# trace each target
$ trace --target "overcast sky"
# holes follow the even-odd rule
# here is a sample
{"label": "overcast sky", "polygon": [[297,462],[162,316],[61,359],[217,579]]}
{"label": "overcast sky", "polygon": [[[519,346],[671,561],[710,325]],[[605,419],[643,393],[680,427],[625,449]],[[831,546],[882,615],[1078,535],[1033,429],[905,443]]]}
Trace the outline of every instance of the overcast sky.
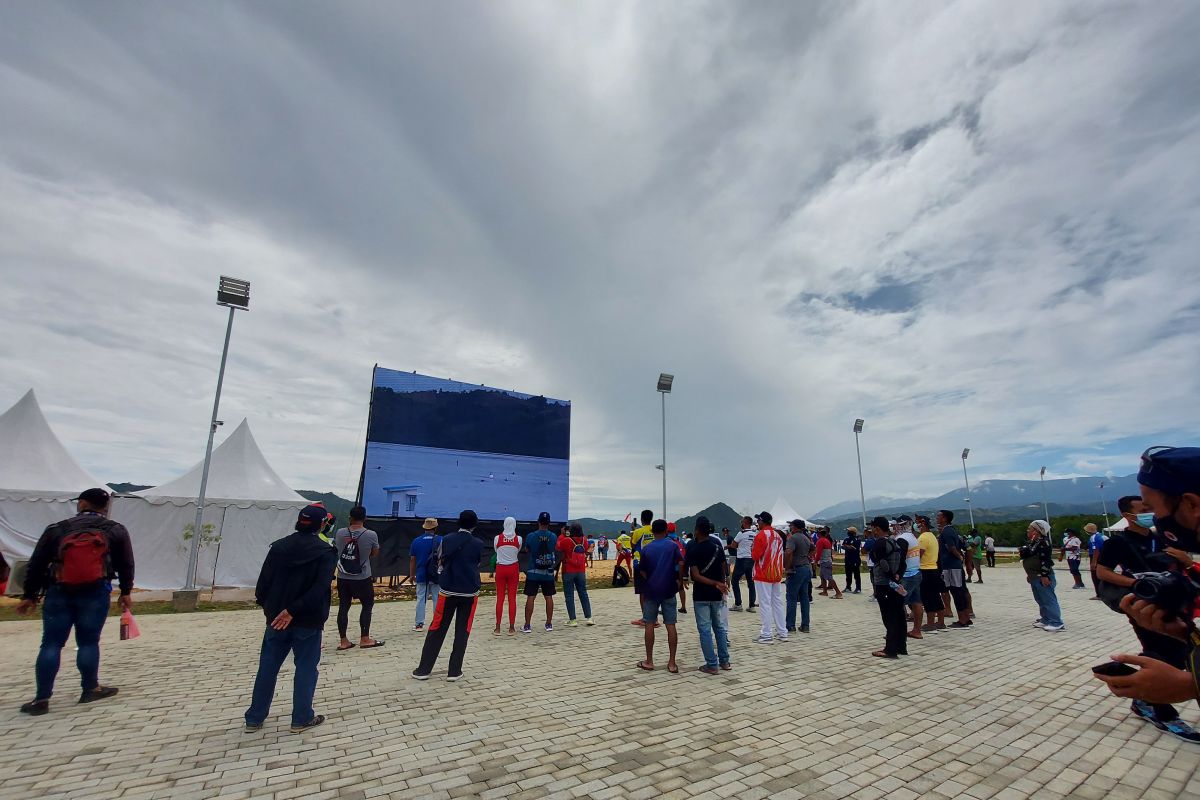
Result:
{"label": "overcast sky", "polygon": [[9,3],[0,30],[0,408],[34,387],[55,430],[85,467],[105,480],[160,484],[201,459],[226,318],[213,301],[220,273],[252,281],[252,311],[237,317],[221,415],[229,431],[246,416],[267,456],[290,485],[353,494],[360,468],[373,364],[572,400],[572,515],[618,515],[660,502],[658,372],[677,374],[668,409],[670,512],[675,517],[722,499],[743,510],[785,498],[803,513],[858,495],[852,423],[859,415],[868,495],[938,494],[961,482],[960,449],[970,446],[973,478],[1132,472],[1145,445],[1196,443],[1200,313],[1200,6],[1189,2],[571,3]]}

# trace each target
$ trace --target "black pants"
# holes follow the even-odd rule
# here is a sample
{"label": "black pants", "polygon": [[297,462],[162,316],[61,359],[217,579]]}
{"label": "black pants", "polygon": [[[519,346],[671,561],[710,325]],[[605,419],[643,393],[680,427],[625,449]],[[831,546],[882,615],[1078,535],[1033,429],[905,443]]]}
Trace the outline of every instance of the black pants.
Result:
{"label": "black pants", "polygon": [[904,605],[904,598],[886,585],[876,585],[874,589],[881,616],[886,632],[884,651],[890,655],[907,655],[907,626]]}
{"label": "black pants", "polygon": [[756,606],[756,591],[753,579],[753,571],[754,561],[750,558],[737,558],[733,572],[732,578],[735,606],[742,606],[740,579],[744,574],[749,588],[749,606]]}
{"label": "black pants", "polygon": [[455,627],[455,634],[448,666],[448,676],[460,675],[478,599],[477,597],[464,597],[438,594],[432,621],[427,632],[417,673],[429,675],[436,661],[452,620]]}
{"label": "black pants", "polygon": [[362,605],[359,619],[361,636],[365,638],[369,636],[374,600],[373,580],[369,579],[349,579],[338,577],[337,584],[339,609],[337,617],[338,629],[341,638],[346,638],[349,618],[349,612],[352,600],[357,599]]}
{"label": "black pants", "polygon": [[991,568],[995,568],[995,551],[987,551],[986,556],[987,566]]}
{"label": "black pants", "polygon": [[[1190,649],[1188,643],[1140,627],[1131,621],[1135,634],[1142,646],[1141,655],[1161,661],[1179,669],[1187,669],[1188,654]],[[1152,704],[1158,721],[1169,722],[1178,718],[1178,713],[1173,706],[1166,704]]]}
{"label": "black pants", "polygon": [[851,586],[853,582],[855,590],[861,591],[861,586],[860,563],[845,563],[846,591],[851,591]]}
{"label": "black pants", "polygon": [[956,587],[952,586],[946,588],[952,599],[954,607],[958,614],[962,614],[967,613],[970,607],[970,598],[969,591],[965,585]]}

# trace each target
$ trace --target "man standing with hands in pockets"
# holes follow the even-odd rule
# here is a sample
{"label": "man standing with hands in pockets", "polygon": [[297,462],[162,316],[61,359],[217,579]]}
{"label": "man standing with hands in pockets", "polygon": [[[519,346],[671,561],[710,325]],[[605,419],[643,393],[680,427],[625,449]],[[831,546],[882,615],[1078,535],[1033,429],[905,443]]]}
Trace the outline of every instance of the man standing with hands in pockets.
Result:
{"label": "man standing with hands in pockets", "polygon": [[727,561],[724,544],[710,536],[714,527],[706,516],[699,516],[695,522],[693,539],[686,547],[685,568],[693,583],[693,606],[700,643],[705,660],[699,671],[712,675],[721,670],[731,670],[728,640],[728,608],[725,598],[729,590]]}

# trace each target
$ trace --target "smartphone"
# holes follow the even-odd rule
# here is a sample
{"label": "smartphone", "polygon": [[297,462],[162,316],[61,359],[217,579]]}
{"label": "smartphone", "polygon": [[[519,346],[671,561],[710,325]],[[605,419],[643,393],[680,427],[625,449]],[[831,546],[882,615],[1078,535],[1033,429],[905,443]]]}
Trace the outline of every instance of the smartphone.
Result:
{"label": "smartphone", "polygon": [[1138,670],[1130,665],[1119,662],[1111,661],[1093,667],[1092,670],[1095,674],[1109,677],[1126,676],[1135,674]]}

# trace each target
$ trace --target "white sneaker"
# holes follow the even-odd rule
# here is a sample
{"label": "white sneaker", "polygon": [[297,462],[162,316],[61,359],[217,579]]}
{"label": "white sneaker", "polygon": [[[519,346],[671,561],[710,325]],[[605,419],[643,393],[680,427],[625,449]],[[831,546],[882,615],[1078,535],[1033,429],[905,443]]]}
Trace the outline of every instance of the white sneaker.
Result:
{"label": "white sneaker", "polygon": [[784,642],[788,642],[789,636],[776,634],[774,637],[774,641]]}
{"label": "white sneaker", "polygon": [[759,644],[772,644],[776,640],[771,636],[760,636],[754,640]]}
{"label": "white sneaker", "polygon": [[1042,625],[1042,629],[1048,632],[1059,632],[1065,630],[1065,625]]}
{"label": "white sneaker", "polygon": [[593,618],[589,617],[585,619],[585,624],[588,626],[594,626],[595,622]]}
{"label": "white sneaker", "polygon": [[1042,621],[1038,620],[1033,623],[1033,627],[1036,628],[1040,628],[1044,629],[1045,625]]}

